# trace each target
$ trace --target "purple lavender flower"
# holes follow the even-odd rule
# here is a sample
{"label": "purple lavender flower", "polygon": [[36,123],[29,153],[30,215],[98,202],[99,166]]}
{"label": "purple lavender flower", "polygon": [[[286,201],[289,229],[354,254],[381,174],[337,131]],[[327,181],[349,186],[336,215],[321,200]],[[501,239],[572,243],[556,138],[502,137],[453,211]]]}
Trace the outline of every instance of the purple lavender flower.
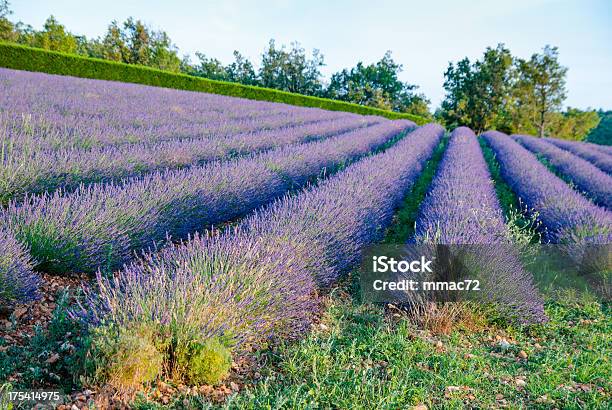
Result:
{"label": "purple lavender flower", "polygon": [[512,137],[532,152],[543,156],[557,171],[565,176],[597,204],[607,208],[608,210],[612,209],[612,177],[587,161],[550,143],[549,141],[525,135],[513,135]]}
{"label": "purple lavender flower", "polygon": [[598,148],[593,146],[596,144],[586,144],[577,142],[562,140],[554,138],[546,138],[545,140],[560,148],[564,149],[588,161],[609,174],[612,174],[612,156],[603,152]]}
{"label": "purple lavender flower", "polygon": [[73,190],[83,183],[119,181],[124,178],[140,176],[158,170],[198,165],[208,161],[223,159],[319,139],[388,121],[382,118],[260,102],[206,94],[120,83],[0,69],[0,82],[3,92],[0,96],[0,144],[3,154],[0,158],[0,203],[5,204],[11,199],[21,200],[25,194],[38,194],[58,189]]}
{"label": "purple lavender flower", "polygon": [[536,213],[538,218],[546,226],[545,239],[552,243],[603,244],[608,244],[612,242],[612,214],[608,211],[595,205],[553,174],[530,152],[505,134],[494,131],[490,131],[483,134],[484,138],[494,151],[500,164],[502,176],[527,207],[529,212]]}
{"label": "purple lavender flower", "polygon": [[462,264],[477,274],[483,284],[483,289],[487,294],[487,301],[496,301],[501,308],[522,321],[529,322],[539,322],[545,319],[542,300],[535,287],[530,273],[525,271],[517,254],[512,250],[510,237],[488,168],[475,135],[468,127],[459,127],[453,131],[446,151],[426,197],[420,207],[416,224],[415,241],[419,243],[450,245],[478,245],[465,247],[459,246],[449,247],[449,251],[456,253]]}
{"label": "purple lavender flower", "polygon": [[381,146],[402,132],[412,128],[413,124],[408,121],[389,121],[369,127],[360,129],[321,141],[296,146],[282,147],[274,151],[232,161],[211,163],[176,171],[165,171],[148,175],[142,179],[120,184],[93,184],[66,195],[59,192],[50,195],[27,197],[22,204],[12,203],[1,213],[18,239],[27,244],[40,269],[50,272],[62,273],[71,271],[94,272],[99,268],[114,269],[133,258],[134,252],[165,241],[169,235],[174,239],[185,238],[191,233],[221,223],[233,220],[287,193],[331,172],[348,161],[354,160]]}
{"label": "purple lavender flower", "polygon": [[36,299],[39,297],[38,289],[40,285],[40,278],[32,270],[32,265],[28,254],[24,248],[5,227],[0,226],[0,309],[11,309],[15,304],[26,303]]}
{"label": "purple lavender flower", "polygon": [[158,253],[148,254],[143,261],[129,265],[112,279],[98,275],[99,294],[89,293],[86,309],[92,324],[113,322],[125,326],[138,322],[156,323],[176,330],[175,339],[190,337],[190,332],[197,332],[198,337],[218,336],[231,338],[238,346],[245,341],[263,338],[274,333],[299,332],[306,329],[315,305],[318,286],[327,286],[358,262],[364,247],[380,239],[386,226],[391,223],[394,212],[444,134],[439,125],[430,124],[419,128],[384,153],[363,159],[323,182],[295,196],[287,196],[242,221],[237,227],[196,237],[184,244],[170,246]]}

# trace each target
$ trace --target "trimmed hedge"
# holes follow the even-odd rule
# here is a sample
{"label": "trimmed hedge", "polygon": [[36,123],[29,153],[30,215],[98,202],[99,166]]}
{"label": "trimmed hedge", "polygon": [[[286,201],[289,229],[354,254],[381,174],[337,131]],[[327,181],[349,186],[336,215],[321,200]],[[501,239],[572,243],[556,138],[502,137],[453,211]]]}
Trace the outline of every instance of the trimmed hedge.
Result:
{"label": "trimmed hedge", "polygon": [[258,100],[275,102],[307,107],[315,107],[335,111],[343,111],[366,115],[376,115],[392,119],[409,119],[420,125],[428,122],[425,118],[409,114],[393,112],[346,102],[303,95],[265,88],[213,80],[169,72],[143,66],[133,65],[57,52],[14,44],[0,42],[0,67],[22,70],[96,79],[135,83],[154,86],[209,93]]}

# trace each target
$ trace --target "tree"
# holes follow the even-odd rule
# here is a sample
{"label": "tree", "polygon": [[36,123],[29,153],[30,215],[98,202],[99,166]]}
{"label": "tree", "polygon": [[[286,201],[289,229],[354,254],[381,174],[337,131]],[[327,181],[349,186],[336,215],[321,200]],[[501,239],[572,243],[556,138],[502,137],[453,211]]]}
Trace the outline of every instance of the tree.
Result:
{"label": "tree", "polygon": [[513,59],[509,50],[501,43],[495,49],[487,48],[482,59],[472,63],[467,57],[455,64],[450,63],[444,75],[445,79],[444,84],[446,95],[442,105],[441,116],[446,124],[450,127],[465,125],[473,128],[477,133],[489,128],[508,129],[508,118],[507,109],[513,74],[512,69]]}
{"label": "tree", "polygon": [[595,128],[600,123],[600,118],[596,111],[592,110],[583,111],[578,109],[569,107],[564,113],[557,112],[549,113],[547,118],[546,135],[563,139],[581,141],[585,139],[591,130]]}
{"label": "tree", "polygon": [[229,81],[228,73],[220,60],[213,58],[209,58],[204,54],[196,51],[196,55],[199,60],[199,65],[194,66],[190,66],[190,70],[189,74],[214,80]]}
{"label": "tree", "polygon": [[139,20],[135,20],[130,16],[123,24],[122,38],[126,46],[127,51],[123,58],[126,63],[131,64],[150,65],[152,52],[150,42],[151,44],[151,35],[148,28]]}
{"label": "tree", "polygon": [[164,70],[178,72],[181,68],[181,60],[178,56],[178,51],[166,32],[153,30],[141,21],[130,17],[123,23],[122,27],[115,21],[111,22],[103,39],[90,41],[83,49],[87,50],[88,55],[131,64],[139,64]]}
{"label": "tree", "polygon": [[543,50],[542,54],[533,54],[529,60],[517,60],[517,66],[519,77],[515,89],[515,94],[517,98],[519,107],[523,107],[526,112],[522,119],[530,121],[541,138],[545,135],[547,127],[547,121],[552,112],[560,110],[563,102],[566,98],[565,79],[568,68],[561,66],[558,60],[558,48],[546,45]]}
{"label": "tree", "polygon": [[65,27],[56,20],[54,16],[50,16],[44,23],[43,30],[34,34],[33,43],[34,46],[50,50],[59,51],[69,53],[76,53],[77,49],[77,40],[75,36],[66,31]]}
{"label": "tree", "polygon": [[321,80],[322,76],[320,69],[324,64],[324,58],[317,49],[313,50],[312,56],[309,60],[304,49],[300,47],[299,43],[295,42],[291,43],[291,48],[287,51],[284,46],[277,48],[274,40],[270,40],[268,47],[264,52],[262,56],[261,67],[259,71],[259,76],[261,83],[264,87],[275,88],[281,90],[308,95],[322,95],[323,85]]}
{"label": "tree", "polygon": [[429,102],[424,95],[415,93],[416,86],[401,81],[398,77],[402,69],[402,65],[396,63],[393,59],[390,51],[387,51],[380,61],[366,66],[361,62],[351,69],[345,69],[332,75],[326,94],[328,98],[336,99],[379,108],[403,112],[429,114],[428,106]]}
{"label": "tree", "polygon": [[108,27],[107,31],[102,41],[102,54],[105,59],[122,62],[127,60],[128,52],[128,47],[125,41],[123,32],[116,21],[112,21]]}
{"label": "tree", "polygon": [[247,85],[258,85],[259,81],[257,75],[251,62],[237,51],[233,51],[234,61],[226,67],[227,77],[228,81],[238,82]]}
{"label": "tree", "polygon": [[603,111],[601,109],[597,111],[600,121],[596,128],[591,131],[587,137],[587,141],[590,142],[605,145],[612,145],[612,111]]}
{"label": "tree", "polygon": [[18,36],[15,30],[15,26],[8,18],[12,13],[8,0],[0,0],[0,41],[17,41]]}

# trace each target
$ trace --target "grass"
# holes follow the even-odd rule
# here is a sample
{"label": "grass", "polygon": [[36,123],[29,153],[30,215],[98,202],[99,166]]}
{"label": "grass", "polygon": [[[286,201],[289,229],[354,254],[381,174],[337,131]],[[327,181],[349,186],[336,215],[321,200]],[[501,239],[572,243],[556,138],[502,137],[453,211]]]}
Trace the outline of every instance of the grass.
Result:
{"label": "grass", "polygon": [[512,189],[504,180],[501,174],[500,166],[495,154],[482,137],[479,137],[479,141],[483,155],[488,166],[498,199],[508,227],[515,242],[536,244],[540,242],[541,238],[541,224],[537,218],[537,212],[529,216],[526,208]]}
{"label": "grass", "polygon": [[445,136],[436,148],[431,158],[427,163],[419,177],[414,184],[410,192],[405,198],[394,218],[393,223],[388,230],[382,243],[385,244],[401,244],[406,242],[414,233],[416,220],[419,206],[426,195],[439,163],[441,160],[449,140],[448,136]]}
{"label": "grass", "polygon": [[[351,297],[331,297],[321,325],[301,342],[281,346],[265,354],[270,363],[262,377],[253,387],[233,396],[220,408],[239,409],[286,408],[309,409],[317,408],[394,409],[424,404],[430,408],[586,408],[608,408],[612,392],[611,387],[612,374],[609,361],[612,351],[612,321],[607,307],[584,295],[567,293],[547,302],[546,309],[551,321],[544,325],[519,328],[492,324],[485,319],[479,329],[459,323],[449,335],[440,336],[419,329],[405,316],[397,317],[386,315],[381,307],[356,303]],[[200,399],[180,397],[167,407],[144,401],[135,403],[136,409],[179,408],[206,408],[215,406]],[[499,337],[509,341],[507,349],[500,346]],[[527,360],[519,357],[520,351],[526,352]]]}

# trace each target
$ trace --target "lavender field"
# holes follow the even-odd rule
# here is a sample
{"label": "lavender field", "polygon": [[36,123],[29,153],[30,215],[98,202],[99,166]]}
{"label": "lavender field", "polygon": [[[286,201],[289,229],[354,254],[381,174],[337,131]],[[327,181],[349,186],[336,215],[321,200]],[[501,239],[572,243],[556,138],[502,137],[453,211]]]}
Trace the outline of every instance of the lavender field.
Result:
{"label": "lavender field", "polygon": [[[402,224],[406,234],[396,244],[514,246],[549,244],[574,248],[612,244],[612,152],[593,144],[488,131],[479,136],[466,126],[447,131],[435,122],[418,127],[412,122],[147,86],[0,69],[0,311],[2,316],[1,353],[15,352],[34,372],[7,358],[1,376],[21,387],[65,389],[71,400],[86,389],[105,398],[100,408],[112,407],[108,398],[173,385],[173,392],[158,397],[180,396],[179,387],[219,386],[225,379],[238,390],[247,383],[240,367],[256,368],[254,356],[270,346],[310,339],[314,328],[326,331],[324,306],[358,269],[364,250],[383,241]],[[487,302],[509,326],[546,327],[551,320],[539,284],[517,252],[501,254],[493,247],[461,261],[480,271],[492,272],[485,282]],[[597,286],[609,292],[610,254],[597,254]],[[436,300],[413,300],[409,311],[427,312]],[[62,298],[52,293],[59,288],[69,288]],[[371,360],[391,366],[384,355]],[[212,387],[205,396],[219,392]]]}

